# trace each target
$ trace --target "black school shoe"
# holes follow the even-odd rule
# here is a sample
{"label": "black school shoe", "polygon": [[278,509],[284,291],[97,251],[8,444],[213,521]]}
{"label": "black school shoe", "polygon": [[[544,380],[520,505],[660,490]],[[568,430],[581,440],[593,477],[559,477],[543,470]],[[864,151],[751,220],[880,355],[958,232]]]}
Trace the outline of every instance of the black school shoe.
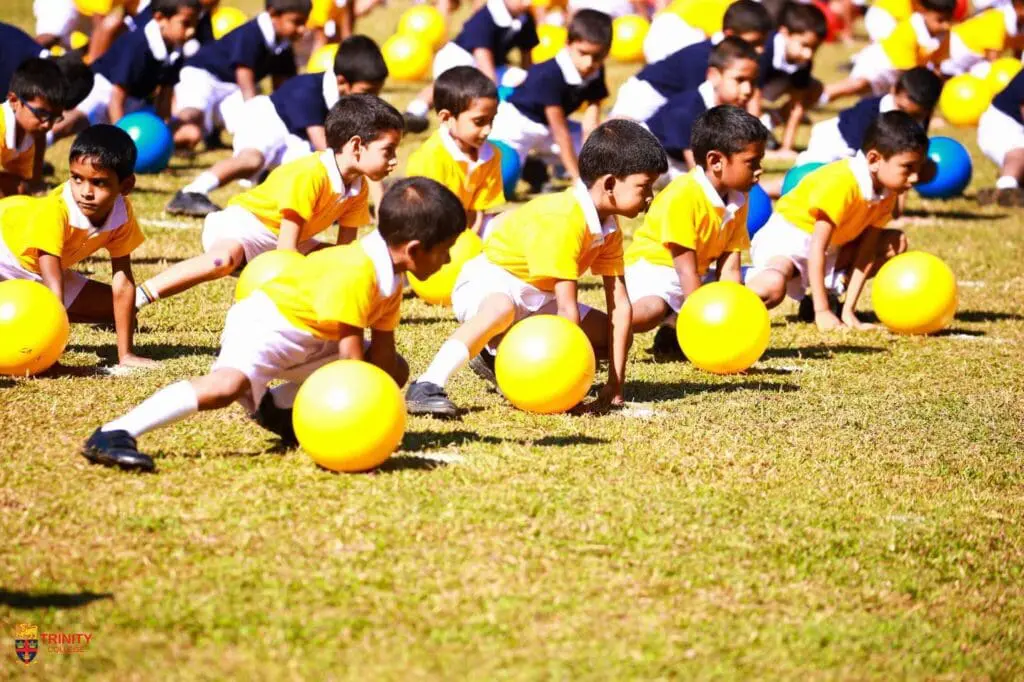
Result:
{"label": "black school shoe", "polygon": [[211,213],[219,211],[222,209],[205,195],[197,192],[186,192],[178,190],[166,206],[165,211],[170,215],[183,215],[193,217],[204,217]]}
{"label": "black school shoe", "polygon": [[155,470],[155,463],[151,457],[138,451],[136,441],[128,432],[123,430],[105,431],[98,429],[88,439],[81,452],[86,459],[95,464],[114,467],[119,467],[124,470],[151,472]]}
{"label": "black school shoe", "polygon": [[256,412],[251,416],[261,427],[279,436],[283,444],[287,447],[294,447],[298,445],[293,423],[293,409],[278,407],[274,402],[271,394],[268,390],[264,395]]}
{"label": "black school shoe", "polygon": [[440,418],[451,418],[458,416],[458,410],[454,403],[450,400],[442,387],[429,382],[413,382],[408,388],[406,394],[406,407],[409,414],[433,416]]}
{"label": "black school shoe", "polygon": [[648,351],[652,355],[660,359],[671,360],[680,360],[686,358],[679,344],[676,329],[670,326],[663,325],[658,328],[651,346]]}
{"label": "black school shoe", "polygon": [[426,131],[429,126],[429,118],[426,116],[422,116],[406,112],[404,115],[405,129],[407,133],[417,134]]}

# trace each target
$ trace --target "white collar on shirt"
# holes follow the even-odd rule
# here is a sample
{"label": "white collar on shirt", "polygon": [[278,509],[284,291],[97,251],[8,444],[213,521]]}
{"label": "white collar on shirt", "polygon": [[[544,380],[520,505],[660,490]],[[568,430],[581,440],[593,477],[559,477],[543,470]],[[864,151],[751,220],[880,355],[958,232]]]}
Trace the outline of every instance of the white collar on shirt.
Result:
{"label": "white collar on shirt", "polygon": [[332,68],[324,72],[322,80],[322,93],[324,101],[329,110],[337,103],[340,98],[338,88],[337,77]]}
{"label": "white collar on shirt", "polygon": [[467,164],[468,170],[471,170],[490,160],[493,155],[493,148],[491,144],[486,143],[480,148],[477,161],[473,161],[466,156],[458,146],[451,134],[446,125],[442,124],[439,128],[439,132],[443,147],[455,161]]}
{"label": "white collar on shirt", "polygon": [[581,180],[576,180],[573,188],[574,196],[581,208],[589,230],[594,238],[593,246],[603,243],[605,237],[614,232],[618,228],[614,217],[610,217],[602,224],[599,219],[598,214],[589,190]]}
{"label": "white collar on shirt", "polygon": [[932,36],[925,23],[924,16],[918,12],[914,12],[911,16],[909,20],[914,32],[915,36],[920,47],[929,52],[933,52],[939,48],[941,41],[937,38]]}
{"label": "white collar on shirt", "polygon": [[717,45],[724,40],[725,36],[724,32],[720,31],[711,35],[709,40],[713,45]]}
{"label": "white collar on shirt", "polygon": [[486,7],[492,19],[497,26],[503,28],[510,28],[516,31],[521,30],[522,22],[518,19],[512,17],[505,4],[504,0],[487,0]]}
{"label": "white collar on shirt", "polygon": [[4,101],[2,105],[4,121],[5,121],[5,145],[8,149],[13,150],[20,154],[26,152],[34,145],[34,136],[25,131],[20,147],[16,143],[17,135],[17,123],[15,114],[9,101]]}
{"label": "white collar on shirt", "polygon": [[161,34],[159,25],[155,19],[147,22],[143,29],[143,33],[146,39],[150,51],[156,60],[169,64],[173,64],[181,55],[181,51],[170,52]]}
{"label": "white collar on shirt", "polygon": [[718,105],[717,97],[714,90],[714,86],[710,81],[706,80],[697,88],[698,93],[701,97],[707,109],[710,109]]}
{"label": "white collar on shirt", "polygon": [[779,32],[774,35],[773,43],[772,66],[777,69],[786,73],[795,73],[804,65],[800,64],[795,64],[789,61],[786,56],[786,36]]}
{"label": "white collar on shirt", "polygon": [[882,194],[879,194],[874,191],[874,186],[867,160],[863,152],[858,152],[857,155],[847,160],[850,168],[857,182],[863,198],[870,202],[877,202],[886,198],[889,194],[888,190],[884,190]]}
{"label": "white collar on shirt", "polygon": [[272,24],[270,16],[268,12],[262,12],[257,16],[256,21],[259,28],[264,38],[266,44],[275,54],[279,54],[285,50],[289,44],[287,40],[278,41],[275,30]]}
{"label": "white collar on shirt", "polygon": [[100,233],[116,229],[124,225],[128,218],[127,210],[123,196],[119,196],[103,224],[96,227],[81,211],[75,202],[69,182],[65,184],[62,194],[62,198],[68,209],[69,223],[73,228],[88,230],[94,233]]}
{"label": "white collar on shirt", "polygon": [[559,68],[567,84],[577,86],[583,83],[582,76],[572,62],[571,57],[567,48],[563,48],[555,55],[555,61]]}
{"label": "white collar on shirt", "polygon": [[712,185],[707,177],[703,168],[696,166],[692,172],[695,180],[715,208],[724,209],[723,226],[727,223],[732,220],[745,203],[746,199],[742,193],[732,190],[729,191],[727,196],[728,204],[726,203]]}
{"label": "white collar on shirt", "polygon": [[394,266],[391,259],[389,248],[378,230],[374,230],[360,240],[361,245],[373,264],[376,272],[379,293],[386,298],[394,294],[401,284],[401,279],[394,271]]}
{"label": "white collar on shirt", "polygon": [[897,108],[894,95],[890,93],[882,97],[879,103],[879,113],[887,113],[896,110]]}
{"label": "white collar on shirt", "polygon": [[361,177],[356,180],[352,185],[346,188],[335,158],[334,153],[330,148],[320,153],[319,157],[322,164],[326,170],[331,186],[332,192],[342,195],[346,198],[350,198],[358,195],[361,190],[363,181]]}

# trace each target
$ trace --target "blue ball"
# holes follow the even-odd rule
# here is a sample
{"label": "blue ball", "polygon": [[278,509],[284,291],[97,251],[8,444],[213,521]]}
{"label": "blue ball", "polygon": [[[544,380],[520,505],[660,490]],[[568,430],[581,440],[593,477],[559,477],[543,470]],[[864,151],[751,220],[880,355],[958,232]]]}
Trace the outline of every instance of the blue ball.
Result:
{"label": "blue ball", "polygon": [[516,187],[520,178],[521,172],[520,160],[518,154],[506,144],[500,141],[494,140],[490,140],[491,144],[495,146],[501,155],[501,165],[504,193],[506,200],[511,201],[515,198]]}
{"label": "blue ball", "polygon": [[797,186],[804,176],[826,164],[819,162],[810,162],[795,167],[789,170],[784,177],[783,185],[780,194],[784,195]]}
{"label": "blue ball", "polygon": [[755,184],[751,190],[748,197],[748,208],[747,225],[748,233],[751,238],[766,224],[772,213],[772,206],[771,199],[759,184]]}
{"label": "blue ball", "polygon": [[928,157],[936,166],[935,177],[926,183],[918,183],[915,188],[919,195],[925,198],[939,198],[944,199],[960,196],[971,181],[972,173],[972,162],[969,154],[962,144],[952,138],[937,136],[929,140]]}
{"label": "blue ball", "polygon": [[156,115],[148,111],[138,111],[125,116],[116,124],[131,137],[137,148],[137,158],[135,168],[136,173],[159,173],[167,167],[174,149],[173,136],[168,126]]}

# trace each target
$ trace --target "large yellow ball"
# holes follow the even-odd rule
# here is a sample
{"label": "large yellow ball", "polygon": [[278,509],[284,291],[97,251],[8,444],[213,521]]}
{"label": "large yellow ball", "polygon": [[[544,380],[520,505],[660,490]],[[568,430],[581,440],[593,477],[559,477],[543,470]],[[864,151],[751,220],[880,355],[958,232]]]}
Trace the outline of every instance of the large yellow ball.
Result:
{"label": "large yellow ball", "polygon": [[934,255],[918,251],[913,251],[896,256],[881,267],[875,277],[872,289],[872,300],[877,317],[892,331],[904,334],[927,334],[937,332],[950,324],[956,312],[958,301],[958,288],[954,273],[943,261]]}
{"label": "large yellow ball", "polygon": [[211,15],[211,21],[214,38],[219,40],[221,38],[248,21],[248,16],[241,10],[234,7],[221,5],[216,8]]}
{"label": "large yellow ball", "polygon": [[310,56],[306,66],[307,73],[322,73],[333,70],[334,63],[339,47],[339,43],[328,43],[316,49]]}
{"label": "large yellow ball", "polygon": [[444,18],[441,12],[432,5],[414,5],[404,12],[399,21],[397,33],[415,37],[424,42],[435,50],[440,48],[446,42],[446,27]]}
{"label": "large yellow ball", "polygon": [[701,287],[686,299],[678,315],[677,334],[681,349],[692,364],[703,370],[718,374],[729,374],[745,371],[761,357],[768,345],[770,334],[769,314],[764,304],[753,291],[735,282],[714,282]]}
{"label": "large yellow ball", "polygon": [[504,396],[518,408],[533,413],[550,414],[564,412],[576,406],[585,397],[593,382],[596,366],[594,350],[581,328],[558,315],[536,315],[528,318],[513,326],[500,343],[495,362],[495,371],[498,384]]}
{"label": "large yellow ball", "polygon": [[939,106],[943,116],[950,123],[957,126],[974,126],[991,103],[994,96],[989,85],[983,80],[971,74],[962,74],[949,79],[944,86],[939,101]]}
{"label": "large yellow ball", "polygon": [[538,45],[534,46],[531,51],[531,58],[534,63],[538,63],[552,59],[566,45],[567,39],[567,29],[561,26],[557,26],[552,24],[541,24],[537,26],[537,33],[539,40]]}
{"label": "large yellow ball", "polygon": [[1016,75],[1021,71],[1022,65],[1021,60],[1011,57],[1003,57],[992,62],[985,80],[994,96],[1003,90]]}
{"label": "large yellow ball", "polygon": [[637,62],[643,60],[643,43],[650,26],[647,20],[637,15],[627,15],[615,19],[613,23],[613,37],[610,54],[613,59],[623,62]]}
{"label": "large yellow ball", "polygon": [[302,261],[304,257],[298,252],[286,250],[272,250],[259,255],[246,265],[239,277],[235,292],[235,301],[240,301],[281,273],[285,269],[291,265]]}
{"label": "large yellow ball", "polygon": [[63,305],[47,287],[37,282],[28,280],[10,280],[0,282],[0,374],[26,376],[40,373],[51,367],[62,355],[69,338],[69,320]]}
{"label": "large yellow ball", "polygon": [[356,472],[370,470],[380,465],[395,451],[403,437],[406,419],[405,404],[399,387],[387,373],[372,364],[351,360],[339,360],[326,365],[315,372],[302,384],[296,396],[293,409],[293,426],[301,447],[322,467],[338,472]]}
{"label": "large yellow ball", "polygon": [[458,275],[465,263],[481,253],[483,247],[482,242],[478,235],[470,229],[460,235],[450,250],[450,262],[426,280],[420,280],[410,273],[408,275],[410,286],[417,296],[426,302],[434,305],[451,306],[451,295]]}
{"label": "large yellow ball", "polygon": [[414,81],[421,80],[428,74],[432,61],[432,54],[429,44],[422,39],[412,35],[402,34],[397,34],[390,37],[382,46],[382,52],[391,78],[401,81]]}

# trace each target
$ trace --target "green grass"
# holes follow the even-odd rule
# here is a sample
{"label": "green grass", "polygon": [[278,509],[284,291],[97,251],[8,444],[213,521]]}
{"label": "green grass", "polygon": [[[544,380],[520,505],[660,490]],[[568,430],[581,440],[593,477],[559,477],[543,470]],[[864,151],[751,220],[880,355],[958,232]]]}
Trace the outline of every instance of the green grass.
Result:
{"label": "green grass", "polygon": [[[978,209],[970,196],[995,174],[973,143],[973,131],[955,130],[975,154],[975,181],[964,200],[909,204],[924,216],[908,229],[911,244],[945,258],[962,282],[960,311],[951,331],[931,338],[900,338],[883,332],[822,334],[793,320],[791,304],[774,313],[770,351],[744,376],[714,377],[685,364],[654,364],[644,350],[651,336],[637,338],[629,371],[629,412],[599,417],[531,416],[514,410],[463,371],[450,393],[471,412],[455,424],[412,418],[401,450],[378,473],[327,475],[299,451],[283,451],[237,407],[203,415],[144,437],[143,446],[157,456],[160,474],[143,478],[87,465],[75,450],[97,425],[130,408],[165,384],[209,369],[234,283],[219,281],[144,310],[139,352],[165,361],[159,370],[112,377],[113,335],[76,326],[62,372],[41,379],[0,379],[0,630],[5,640],[0,679],[654,679],[1021,679],[1024,675],[1024,378],[1021,363],[1024,334],[1024,219],[1011,209]],[[418,373],[454,326],[449,312],[407,300],[398,345]],[[48,632],[92,632],[88,652],[68,657],[44,651],[29,668],[16,661],[11,643],[15,624],[25,622]],[[148,240],[138,252],[137,275],[147,276],[199,249],[199,223],[172,230],[145,223]],[[161,206],[196,170],[177,160],[166,174],[143,178],[133,200],[144,221],[167,220]],[[380,39],[403,5],[394,5],[362,26]],[[30,26],[29,0],[15,0],[5,19]],[[834,77],[843,51],[829,47],[817,72]],[[389,88],[388,98],[403,104],[416,87]],[[97,258],[84,267],[108,278],[108,264]],[[66,144],[49,155],[62,173]],[[597,284],[585,287],[584,300],[599,303]],[[404,142],[406,154],[423,136]],[[629,71],[615,66],[616,83]]]}

